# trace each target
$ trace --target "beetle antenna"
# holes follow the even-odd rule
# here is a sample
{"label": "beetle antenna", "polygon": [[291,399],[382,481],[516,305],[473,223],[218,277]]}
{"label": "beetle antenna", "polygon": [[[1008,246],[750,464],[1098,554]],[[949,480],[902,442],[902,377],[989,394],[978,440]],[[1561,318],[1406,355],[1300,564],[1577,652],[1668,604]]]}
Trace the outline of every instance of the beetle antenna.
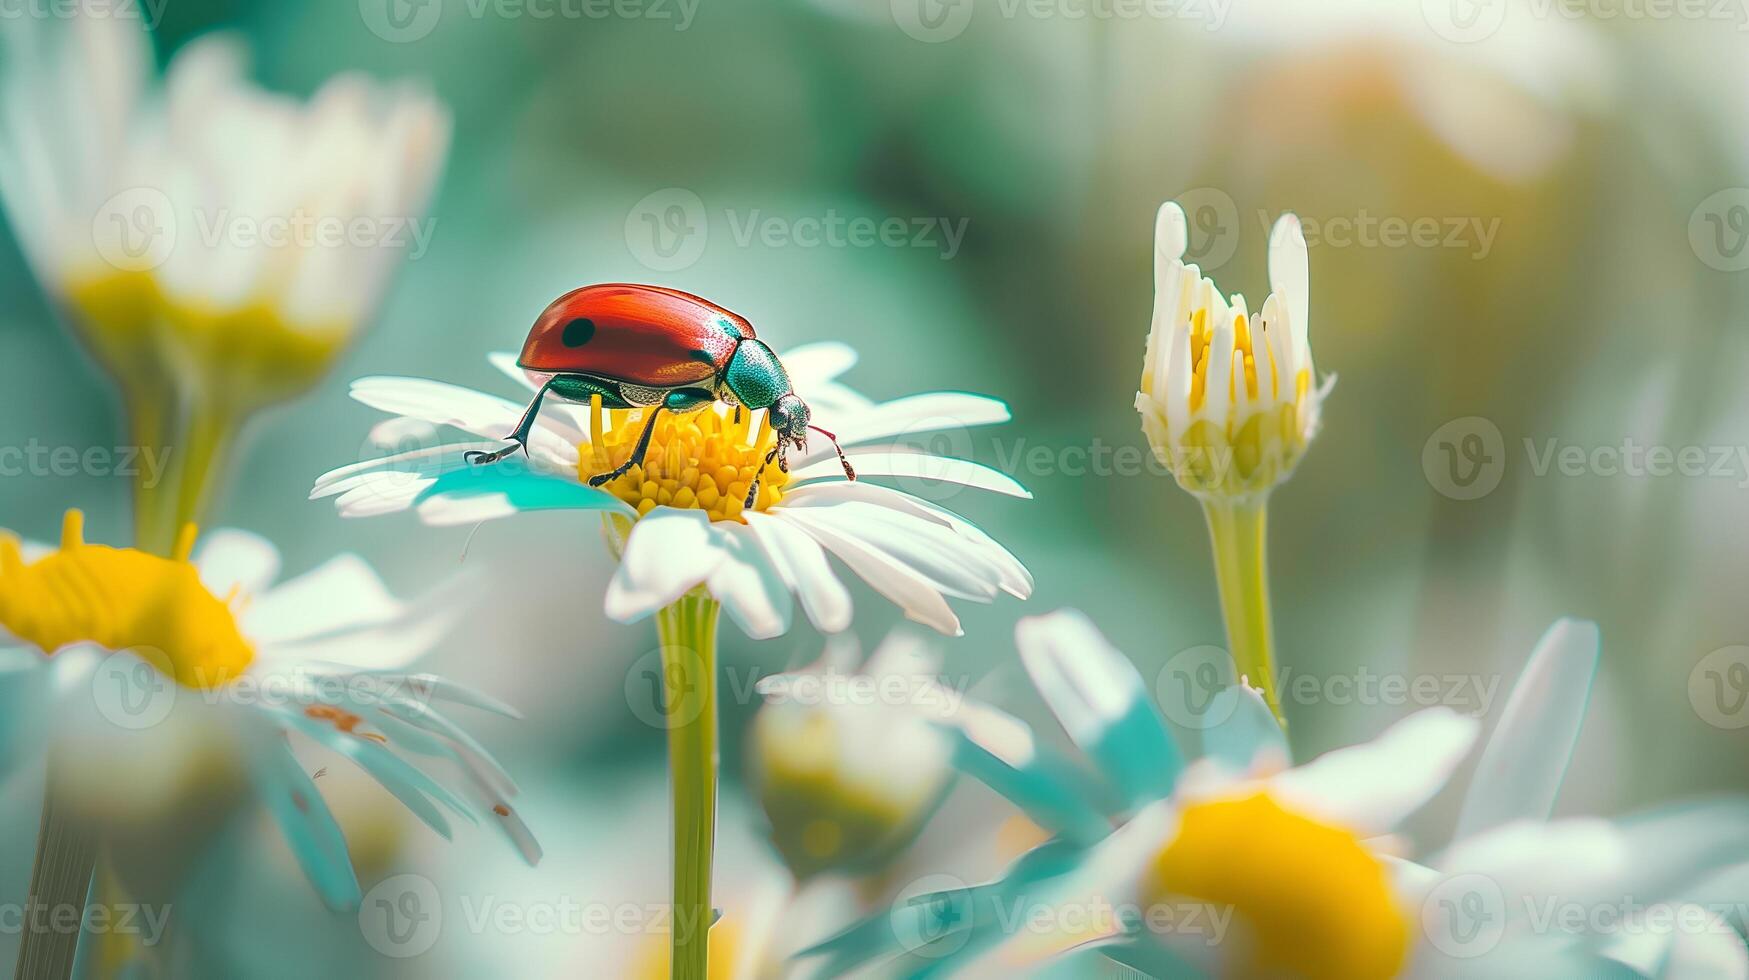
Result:
{"label": "beetle antenna", "polygon": [[782,444],[780,442],[771,449],[765,456],[750,485],[748,493],[744,503],[744,508],[752,507],[758,493],[762,476],[766,468],[777,455]]}
{"label": "beetle antenna", "polygon": [[857,479],[856,473],[841,447],[835,434],[816,425],[811,424],[807,427],[827,437],[831,441],[848,480],[853,481]]}

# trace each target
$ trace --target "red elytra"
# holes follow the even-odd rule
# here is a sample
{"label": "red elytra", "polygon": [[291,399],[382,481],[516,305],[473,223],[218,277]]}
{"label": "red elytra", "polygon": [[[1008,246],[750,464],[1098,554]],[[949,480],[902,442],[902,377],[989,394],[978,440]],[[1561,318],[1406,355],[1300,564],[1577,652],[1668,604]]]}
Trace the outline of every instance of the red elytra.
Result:
{"label": "red elytra", "polygon": [[623,283],[582,286],[559,297],[544,310],[530,330],[518,363],[527,370],[545,373],[584,374],[654,388],[670,388],[706,383],[724,371],[740,339],[756,336],[749,320],[696,295],[665,287]]}

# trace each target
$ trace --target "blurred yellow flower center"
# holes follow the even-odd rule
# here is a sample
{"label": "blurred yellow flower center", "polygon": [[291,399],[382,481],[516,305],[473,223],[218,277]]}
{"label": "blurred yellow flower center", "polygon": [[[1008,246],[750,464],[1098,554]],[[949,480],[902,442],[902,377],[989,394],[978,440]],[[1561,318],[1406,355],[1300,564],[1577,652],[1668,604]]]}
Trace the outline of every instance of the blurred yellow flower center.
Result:
{"label": "blurred yellow flower center", "polygon": [[112,271],[74,278],[64,287],[83,333],[99,358],[126,383],[136,383],[182,365],[196,368],[205,385],[222,389],[245,406],[271,403],[303,391],[320,378],[351,332],[346,323],[292,323],[269,295],[226,309],[170,297],[150,271]]}
{"label": "blurred yellow flower center", "polygon": [[[763,963],[751,974],[737,973],[743,951],[744,940],[739,929],[726,917],[709,929],[707,980],[746,980],[768,976]],[[641,945],[629,976],[631,980],[671,980],[671,959],[670,938],[666,933],[650,935]]]}
{"label": "blurred yellow flower center", "polygon": [[0,627],[50,655],[71,644],[92,643],[110,650],[134,650],[187,687],[217,687],[244,672],[255,653],[240,632],[230,605],[207,590],[190,560],[195,528],[186,527],[171,558],[83,542],[83,513],[70,509],[64,519],[60,549],[27,565],[16,536],[0,535]]}
{"label": "blurred yellow flower center", "polygon": [[1368,980],[1396,976],[1405,964],[1410,938],[1409,922],[1393,893],[1383,864],[1349,831],[1323,824],[1283,808],[1265,793],[1246,798],[1199,803],[1185,809],[1177,834],[1156,859],[1144,880],[1144,903],[1149,906],[1196,901],[1234,910],[1235,925],[1244,928],[1241,956],[1225,964],[1228,975],[1242,977],[1288,976],[1319,980]]}
{"label": "blurred yellow flower center", "polygon": [[[740,520],[749,487],[766,455],[775,444],[775,437],[762,412],[754,429],[754,413],[743,410],[738,423],[731,412],[711,406],[682,416],[664,411],[658,419],[643,461],[602,488],[645,514],[658,505],[705,510],[712,520]],[[630,458],[643,432],[649,409],[602,410],[598,400],[591,407],[591,438],[579,446],[579,476],[582,480],[614,469]],[[764,471],[752,510],[764,511],[779,502],[790,477],[773,461]]]}

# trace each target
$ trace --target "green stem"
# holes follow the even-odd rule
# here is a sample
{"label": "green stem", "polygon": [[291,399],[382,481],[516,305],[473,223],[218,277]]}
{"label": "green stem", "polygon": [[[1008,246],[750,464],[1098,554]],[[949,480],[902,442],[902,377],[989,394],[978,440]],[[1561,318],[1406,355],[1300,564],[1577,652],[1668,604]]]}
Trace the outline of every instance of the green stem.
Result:
{"label": "green stem", "polygon": [[1267,574],[1266,526],[1267,495],[1236,498],[1210,496],[1202,499],[1210,537],[1228,643],[1237,671],[1259,690],[1279,722],[1286,726],[1276,689],[1276,673]]}
{"label": "green stem", "polygon": [[166,504],[160,492],[169,473],[170,434],[173,415],[173,392],[168,385],[147,382],[125,385],[123,400],[133,447],[140,454],[150,453],[157,465],[148,465],[143,461],[137,466],[134,481],[134,530],[136,547],[156,553],[167,553],[173,545],[175,535],[168,531],[164,522]]}
{"label": "green stem", "polygon": [[167,530],[173,540],[186,524],[204,522],[212,497],[212,490],[227,468],[240,426],[240,414],[209,403],[198,403],[192,406],[176,453],[180,464],[170,467],[174,475],[175,509]]}
{"label": "green stem", "polygon": [[21,943],[15,970],[16,980],[64,980],[71,975],[80,938],[82,921],[98,853],[98,836],[88,824],[70,813],[51,783],[46,788],[35,861],[25,910]]}
{"label": "green stem", "polygon": [[708,933],[713,917],[711,890],[719,765],[716,675],[716,635],[720,604],[705,595],[689,594],[658,613],[657,624],[662,653],[673,821],[673,906],[671,944],[671,980],[706,980],[708,972]]}

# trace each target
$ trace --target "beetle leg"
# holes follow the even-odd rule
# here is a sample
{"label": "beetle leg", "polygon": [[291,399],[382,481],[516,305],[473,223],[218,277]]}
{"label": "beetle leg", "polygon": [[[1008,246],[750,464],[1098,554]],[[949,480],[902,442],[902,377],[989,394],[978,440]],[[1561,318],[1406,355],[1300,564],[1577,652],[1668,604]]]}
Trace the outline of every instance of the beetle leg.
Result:
{"label": "beetle leg", "polygon": [[464,460],[471,464],[483,465],[497,462],[511,455],[520,448],[526,457],[528,453],[527,442],[543,399],[548,390],[552,386],[554,379],[549,379],[537,392],[525,411],[514,431],[505,438],[514,444],[490,453],[478,450],[470,451],[464,454]]}
{"label": "beetle leg", "polygon": [[641,464],[645,457],[659,413],[663,407],[658,405],[652,409],[650,415],[634,450],[624,463],[608,473],[598,474],[589,478],[588,484],[593,487],[598,487],[617,478],[627,472],[632,466]]}
{"label": "beetle leg", "polygon": [[760,486],[761,479],[766,468],[772,461],[774,457],[778,457],[780,468],[787,472],[787,467],[780,453],[783,445],[781,441],[766,454],[751,483],[744,504],[744,508],[751,508],[757,497]]}

